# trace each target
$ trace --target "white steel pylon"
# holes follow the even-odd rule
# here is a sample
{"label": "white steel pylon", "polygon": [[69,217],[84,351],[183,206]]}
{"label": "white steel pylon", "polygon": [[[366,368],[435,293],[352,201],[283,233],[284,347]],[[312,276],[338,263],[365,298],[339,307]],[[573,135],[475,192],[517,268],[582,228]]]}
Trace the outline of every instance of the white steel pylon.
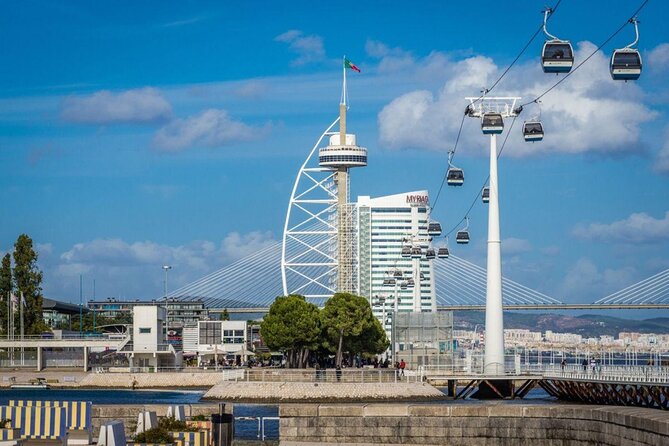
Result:
{"label": "white steel pylon", "polygon": [[486,115],[504,118],[517,116],[515,105],[520,98],[516,97],[482,97],[476,98],[466,98],[470,103],[467,110],[468,116],[482,119],[482,133],[490,135],[490,175],[489,184],[487,262],[486,305],[485,324],[485,373],[500,375],[504,375],[504,345],[501,262],[501,241],[499,217],[499,205],[497,159],[497,133],[501,133],[503,126],[503,120],[490,126],[486,122]]}
{"label": "white steel pylon", "polygon": [[329,298],[335,293],[337,262],[336,253],[338,192],[335,180],[336,170],[318,166],[318,158],[314,154],[324,138],[333,135],[332,129],[339,120],[338,117],[322,134],[301,166],[294,184],[285,220],[281,261],[283,294],[300,294],[316,300]]}

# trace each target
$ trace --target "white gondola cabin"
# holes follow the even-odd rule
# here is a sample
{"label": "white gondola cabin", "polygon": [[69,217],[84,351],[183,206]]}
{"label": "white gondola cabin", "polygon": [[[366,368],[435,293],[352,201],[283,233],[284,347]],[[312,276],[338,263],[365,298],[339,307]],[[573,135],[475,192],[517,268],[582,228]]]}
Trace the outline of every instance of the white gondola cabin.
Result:
{"label": "white gondola cabin", "polygon": [[572,69],[574,62],[573,48],[570,42],[557,39],[545,41],[542,52],[542,68],[545,73],[568,73]]}
{"label": "white gondola cabin", "polygon": [[640,76],[642,69],[642,61],[641,56],[638,50],[630,48],[616,49],[611,57],[610,66],[610,71],[611,75],[614,80],[637,80]]}
{"label": "white gondola cabin", "polygon": [[419,247],[412,247],[411,250],[411,258],[421,258],[423,253],[421,248]]}
{"label": "white gondola cabin", "polygon": [[436,256],[436,254],[434,248],[429,248],[426,250],[426,254],[424,255],[427,257],[425,258],[430,260],[435,258]]}
{"label": "white gondola cabin", "polygon": [[411,246],[405,245],[402,248],[401,252],[401,256],[405,258],[407,258],[411,257]]}
{"label": "white gondola cabin", "polygon": [[498,113],[484,113],[482,117],[481,124],[481,129],[484,134],[499,134],[503,132],[504,126],[502,115]]}
{"label": "white gondola cabin", "polygon": [[441,235],[442,229],[440,223],[432,221],[428,223],[428,235],[433,236],[437,236]]}
{"label": "white gondola cabin", "polygon": [[439,247],[437,253],[437,257],[441,259],[445,259],[449,257],[449,251],[447,247]]}
{"label": "white gondola cabin", "polygon": [[447,176],[447,184],[450,186],[462,186],[464,182],[464,173],[462,169],[452,167],[448,169]]}
{"label": "white gondola cabin", "polygon": [[490,198],[490,191],[489,187],[484,187],[481,194],[481,198],[483,203],[488,203]]}
{"label": "white gondola cabin", "polygon": [[544,131],[542,123],[538,121],[526,121],[523,126],[523,134],[525,141],[530,142],[541,141],[544,136]]}

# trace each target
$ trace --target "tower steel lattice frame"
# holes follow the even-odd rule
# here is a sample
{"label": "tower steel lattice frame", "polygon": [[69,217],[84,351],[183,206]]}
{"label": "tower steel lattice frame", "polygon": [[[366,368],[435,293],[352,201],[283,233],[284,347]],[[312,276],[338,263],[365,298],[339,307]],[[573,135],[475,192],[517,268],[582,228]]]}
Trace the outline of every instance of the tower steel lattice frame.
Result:
{"label": "tower steel lattice frame", "polygon": [[322,134],[307,156],[297,175],[292,191],[284,225],[281,259],[282,288],[284,294],[300,294],[318,302],[328,298],[335,292],[337,272],[338,201],[337,170],[318,166],[318,157],[314,155],[325,137],[333,135],[332,129],[339,121],[338,117]]}

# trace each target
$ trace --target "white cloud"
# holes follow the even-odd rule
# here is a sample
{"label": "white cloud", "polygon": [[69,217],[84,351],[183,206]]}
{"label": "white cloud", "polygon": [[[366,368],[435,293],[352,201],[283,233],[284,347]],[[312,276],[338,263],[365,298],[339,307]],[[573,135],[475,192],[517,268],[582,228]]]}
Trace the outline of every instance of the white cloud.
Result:
{"label": "white cloud", "polygon": [[245,234],[232,232],[219,242],[202,240],[176,246],[172,246],[149,241],[127,242],[121,239],[97,239],[76,244],[58,256],[51,256],[47,252],[44,261],[39,262],[44,272],[46,295],[67,300],[67,296],[78,289],[78,275],[83,274],[88,283],[95,277],[100,297],[117,296],[136,297],[146,299],[159,296],[162,291],[163,272],[161,266],[167,264],[173,267],[169,274],[170,290],[184,285],[241,258],[270,246],[276,242],[270,232],[255,231]]}
{"label": "white cloud", "polygon": [[172,114],[172,107],[157,89],[147,87],[115,93],[107,90],[99,91],[87,96],[75,96],[66,98],[62,105],[61,116],[65,121],[88,124],[140,123],[148,123],[164,121],[170,118]]}
{"label": "white cloud", "polygon": [[600,271],[598,267],[588,258],[581,258],[569,269],[565,277],[562,285],[565,301],[574,302],[593,302],[604,296],[621,289],[633,283],[636,276],[636,270],[632,267],[625,267],[618,269],[605,269]]}
{"label": "white cloud", "polygon": [[649,52],[647,58],[647,65],[654,73],[659,74],[666,73],[669,69],[669,43],[662,43]]}
{"label": "white cloud", "polygon": [[165,151],[179,151],[193,146],[218,147],[241,141],[249,141],[261,137],[267,132],[269,128],[254,128],[232,118],[227,111],[219,109],[208,109],[195,116],[184,119],[175,119],[157,131],[153,139],[153,144],[157,149]]}
{"label": "white cloud", "polygon": [[287,43],[292,51],[298,54],[298,58],[291,62],[295,65],[302,65],[307,63],[321,60],[325,58],[325,52],[322,37],[315,35],[305,35],[301,30],[290,30],[275,37],[274,41]]}
{"label": "white cloud", "polygon": [[[583,153],[587,152],[606,153],[637,152],[644,151],[640,141],[640,126],[658,115],[642,103],[643,92],[637,84],[612,81],[608,73],[606,55],[597,53],[567,80],[542,99],[541,110],[546,136],[543,142],[531,144],[522,142],[522,121],[538,114],[539,108],[535,105],[528,105],[516,123],[504,154],[514,156],[526,156],[537,153]],[[415,61],[414,76],[421,77],[428,69],[431,77],[444,80],[442,87],[436,91],[422,90],[411,91],[396,98],[383,108],[378,117],[379,131],[381,143],[390,148],[417,148],[445,151],[452,148],[466,104],[464,97],[478,95],[482,87],[491,85],[502,72],[490,57],[476,56],[457,61],[444,54],[434,53],[429,56]],[[513,68],[492,94],[521,96],[526,102],[544,92],[560,78],[544,74],[536,61]],[[461,143],[482,153],[485,149],[477,121],[470,118],[465,122]],[[576,60],[582,60],[596,48],[587,41],[577,45]],[[382,45],[375,43],[368,51],[383,57],[394,57]],[[512,119],[507,119],[505,125],[509,127]]]}
{"label": "white cloud", "polygon": [[502,240],[502,250],[505,255],[514,255],[528,252],[532,250],[532,245],[528,240],[515,238],[509,238]]}
{"label": "white cloud", "polygon": [[669,175],[669,126],[665,127],[663,140],[664,144],[656,155],[655,164],[654,162],[653,168],[655,172],[666,175]]}
{"label": "white cloud", "polygon": [[650,243],[665,240],[669,240],[669,210],[662,219],[656,219],[645,213],[637,213],[631,214],[628,218],[608,224],[600,223],[592,223],[586,226],[580,225],[574,228],[573,235],[579,238],[603,242],[644,243]]}

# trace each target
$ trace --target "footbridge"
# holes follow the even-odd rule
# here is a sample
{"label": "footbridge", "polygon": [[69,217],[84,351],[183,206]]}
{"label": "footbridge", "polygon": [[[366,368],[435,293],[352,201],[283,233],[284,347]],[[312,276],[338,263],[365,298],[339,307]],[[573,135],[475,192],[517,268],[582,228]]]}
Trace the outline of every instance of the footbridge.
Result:
{"label": "footbridge", "polygon": [[540,387],[552,396],[565,401],[610,405],[637,406],[669,410],[669,365],[658,364],[648,365],[616,365],[544,364],[521,364],[519,359],[507,361],[507,366],[494,373],[485,373],[483,367],[483,362],[469,359],[464,361],[457,361],[447,365],[428,365],[419,367],[418,372],[421,380],[447,387],[449,395],[457,399],[464,399],[485,391],[500,398],[524,398],[534,387]]}
{"label": "footbridge", "polygon": [[[213,312],[226,310],[232,313],[265,313],[276,297],[283,294],[281,279],[281,264],[282,244],[277,242],[204,277],[169,293],[167,297],[188,300],[201,300]],[[550,310],[610,310],[669,309],[669,268],[618,291],[603,297],[591,303],[570,303],[552,297],[505,277],[502,280],[502,295],[505,310],[541,311]],[[434,263],[437,308],[442,311],[483,311],[485,307],[486,283],[486,269],[453,254],[448,259]],[[320,306],[324,304],[326,298],[311,298],[312,302]],[[304,294],[309,294],[308,287],[304,287]]]}

